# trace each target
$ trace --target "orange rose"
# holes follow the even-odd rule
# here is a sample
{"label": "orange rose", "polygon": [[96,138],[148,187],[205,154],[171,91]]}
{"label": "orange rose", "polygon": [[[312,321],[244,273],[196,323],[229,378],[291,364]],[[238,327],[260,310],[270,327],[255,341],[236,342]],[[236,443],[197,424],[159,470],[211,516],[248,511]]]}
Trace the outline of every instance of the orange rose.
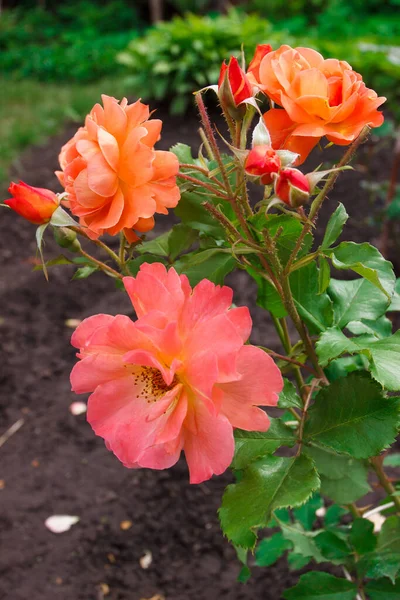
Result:
{"label": "orange rose", "polygon": [[33,187],[20,180],[19,184],[12,182],[8,189],[13,198],[5,200],[4,204],[8,205],[12,209],[27,220],[34,224],[40,225],[49,222],[53,214],[59,205],[59,201],[57,195],[53,192],[47,189]]}
{"label": "orange rose", "polygon": [[299,162],[303,162],[309,153],[324,135],[334,144],[349,145],[357,138],[364,126],[377,127],[383,123],[383,115],[376,109],[387,99],[377,96],[376,92],[366,87],[360,74],[354,72],[347,62],[334,59],[325,59],[316,51],[306,48],[292,48],[284,44],[278,50],[266,53],[256,68],[248,72],[248,79],[256,85],[277,104],[284,109],[273,108],[264,115],[265,124],[269,130],[274,148],[284,148],[300,154]]}
{"label": "orange rose", "polygon": [[172,152],[154,150],[154,144],[159,140],[162,122],[156,119],[149,120],[149,107],[138,101],[130,106],[125,98],[119,103],[115,98],[102,95],[103,107],[97,103],[85,120],[85,126],[80,128],[71,140],[63,146],[59,158],[62,171],[56,174],[68,193],[68,205],[72,213],[78,217],[90,236],[94,239],[105,232],[114,235],[123,230],[130,241],[137,239],[132,229],[143,232],[154,227],[154,213],[168,214],[167,208],[175,207],[181,196],[175,178],[179,168],[178,160]]}

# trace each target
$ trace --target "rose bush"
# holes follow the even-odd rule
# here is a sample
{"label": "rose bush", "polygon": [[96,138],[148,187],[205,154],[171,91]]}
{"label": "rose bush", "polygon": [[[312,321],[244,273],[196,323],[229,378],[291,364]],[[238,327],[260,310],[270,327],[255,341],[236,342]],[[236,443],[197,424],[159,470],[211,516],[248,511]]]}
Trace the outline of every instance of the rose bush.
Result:
{"label": "rose bush", "polygon": [[[45,228],[53,229],[56,242],[73,257],[61,256],[41,266],[74,265],[76,278],[84,278],[101,270],[129,295],[137,318],[99,314],[82,321],[71,338],[80,358],[70,374],[73,391],[90,394],[87,415],[92,428],[127,468],[171,468],[184,450],[192,483],[199,483],[231,466],[236,480],[226,488],[219,514],[224,535],[233,543],[243,564],[240,580],[250,577],[248,551],[255,551],[255,565],[270,566],[286,551],[291,565],[301,569],[311,561],[335,564],[337,577],[320,571],[303,574],[298,585],[283,593],[286,600],[336,598],[375,600],[400,597],[400,475],[388,477],[385,466],[400,466],[400,455],[386,455],[399,430],[399,376],[400,338],[387,314],[400,309],[400,286],[391,264],[369,243],[337,242],[349,215],[339,202],[318,242],[312,239],[320,211],[336,180],[373,127],[383,122],[377,107],[383,102],[344,61],[325,60],[312,49],[283,47],[274,52],[266,45],[259,47],[246,75],[234,59],[222,67],[219,87],[215,85],[230,136],[224,145],[232,154],[222,154],[200,90],[195,96],[202,123],[202,146],[196,159],[189,147],[177,143],[169,153],[153,150],[162,126],[145,105],[103,97],[104,108],[96,104],[83,126],[62,150],[60,179],[67,193],[59,195],[22,184],[12,184],[8,206],[38,225],[36,236],[40,252]],[[223,285],[226,275],[237,267],[257,284],[257,304],[264,309],[282,344],[282,354],[266,346],[248,345],[252,322],[247,308],[233,305],[233,290]],[[296,167],[323,136],[339,145],[351,145],[334,168],[304,173]],[[152,239],[134,234],[152,228],[155,214],[174,207],[180,222],[167,232]],[[260,92],[282,107],[268,110],[252,128]],[[255,206],[249,198],[248,181],[261,185],[262,197]],[[103,233],[120,234],[117,252],[101,238]],[[332,276],[331,266],[336,274],[349,269],[353,277],[341,280]],[[381,490],[378,501],[368,496],[371,483]],[[271,419],[263,406],[277,406]],[[378,515],[380,526],[375,530],[371,520]],[[70,209],[72,217],[59,206],[60,200]],[[90,244],[99,254],[90,254]]]}

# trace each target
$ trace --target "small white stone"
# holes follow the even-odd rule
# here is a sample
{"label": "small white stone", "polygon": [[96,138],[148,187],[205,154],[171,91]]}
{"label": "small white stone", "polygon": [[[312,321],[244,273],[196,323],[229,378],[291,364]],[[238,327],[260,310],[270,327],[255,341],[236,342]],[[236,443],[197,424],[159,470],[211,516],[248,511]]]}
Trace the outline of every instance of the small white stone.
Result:
{"label": "small white stone", "polygon": [[65,324],[67,327],[75,329],[82,321],[81,319],[70,318],[65,321]]}
{"label": "small white stone", "polygon": [[151,551],[146,550],[144,554],[139,560],[140,565],[142,569],[148,569],[152,562],[152,555]]}
{"label": "small white stone", "polygon": [[317,509],[315,514],[316,514],[317,517],[322,518],[326,515],[326,508],[324,507],[320,507],[322,508]]}
{"label": "small white stone", "polygon": [[54,515],[46,519],[45,525],[51,532],[56,533],[62,533],[67,531],[75,524],[80,520],[78,516],[64,515]]}
{"label": "small white stone", "polygon": [[72,415],[76,416],[84,413],[87,411],[87,407],[86,403],[77,401],[78,402],[74,402],[70,405],[69,409]]}
{"label": "small white stone", "polygon": [[379,513],[375,513],[367,517],[366,518],[371,521],[374,525],[374,533],[378,533],[381,529],[383,524],[386,519],[384,516]]}

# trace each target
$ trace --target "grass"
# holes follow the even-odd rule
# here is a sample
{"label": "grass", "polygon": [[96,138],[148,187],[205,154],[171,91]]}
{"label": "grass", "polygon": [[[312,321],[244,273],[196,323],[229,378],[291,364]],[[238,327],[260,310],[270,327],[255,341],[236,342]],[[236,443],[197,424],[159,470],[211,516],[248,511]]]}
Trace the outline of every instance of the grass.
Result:
{"label": "grass", "polygon": [[81,85],[61,84],[45,84],[30,80],[16,81],[0,77],[0,85],[2,92],[0,96],[0,184],[1,188],[8,180],[8,174],[10,166],[25,148],[31,145],[43,142],[50,136],[60,132],[67,121],[73,121],[82,122],[83,118],[94,104],[100,100],[100,95],[104,93],[118,97],[124,97],[125,92],[122,79],[108,79],[94,83]]}

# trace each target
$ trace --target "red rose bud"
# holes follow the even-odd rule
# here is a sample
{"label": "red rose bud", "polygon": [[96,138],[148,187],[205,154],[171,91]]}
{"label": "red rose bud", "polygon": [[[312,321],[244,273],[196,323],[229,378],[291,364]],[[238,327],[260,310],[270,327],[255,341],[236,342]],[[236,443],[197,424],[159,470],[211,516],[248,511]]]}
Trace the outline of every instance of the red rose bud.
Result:
{"label": "red rose bud", "polygon": [[245,100],[253,97],[252,87],[244,72],[240,67],[236,57],[231,57],[228,66],[223,61],[221,68],[218,84],[218,94],[222,107],[227,110],[234,120],[241,120],[246,110],[245,106],[238,106]]}
{"label": "red rose bud", "polygon": [[8,190],[13,197],[3,202],[24,218],[34,224],[40,225],[49,221],[52,215],[59,205],[59,201],[56,194],[49,190],[30,186],[20,180],[19,184],[12,182]]}
{"label": "red rose bud", "polygon": [[256,82],[260,82],[259,75],[259,69],[261,62],[266,55],[272,51],[271,45],[267,44],[262,44],[257,46],[254,56],[248,68],[247,74],[251,74],[254,78]]}
{"label": "red rose bud", "polygon": [[247,156],[244,167],[246,172],[250,175],[260,177],[262,185],[267,185],[272,183],[272,173],[278,173],[281,167],[281,161],[276,151],[271,146],[265,145],[257,145],[252,148]]}
{"label": "red rose bud", "polygon": [[281,201],[292,207],[298,207],[303,205],[308,201],[311,190],[310,184],[306,176],[302,172],[297,169],[291,168],[286,168],[281,170],[275,180],[275,194]]}

